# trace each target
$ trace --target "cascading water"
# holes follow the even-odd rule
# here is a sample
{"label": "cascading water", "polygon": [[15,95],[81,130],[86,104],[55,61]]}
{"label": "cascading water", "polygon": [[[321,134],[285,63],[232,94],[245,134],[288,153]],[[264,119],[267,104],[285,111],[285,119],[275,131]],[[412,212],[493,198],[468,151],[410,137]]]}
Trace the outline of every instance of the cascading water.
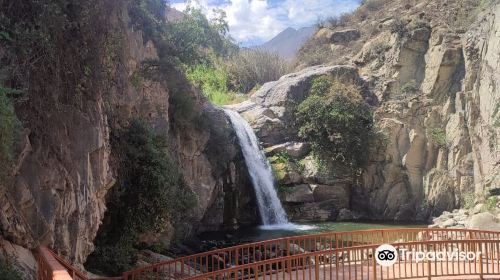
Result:
{"label": "cascading water", "polygon": [[256,194],[258,206],[262,221],[265,226],[273,225],[285,227],[290,225],[285,212],[274,187],[274,180],[270,166],[264,154],[260,148],[257,137],[247,121],[240,116],[237,112],[226,109],[224,111],[229,118],[237,135],[253,185]]}

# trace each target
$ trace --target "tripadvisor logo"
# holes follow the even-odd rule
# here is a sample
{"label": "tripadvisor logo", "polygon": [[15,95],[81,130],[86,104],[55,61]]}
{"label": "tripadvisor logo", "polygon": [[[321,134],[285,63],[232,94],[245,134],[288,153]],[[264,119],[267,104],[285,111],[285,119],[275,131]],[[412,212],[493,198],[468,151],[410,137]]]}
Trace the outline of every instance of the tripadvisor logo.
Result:
{"label": "tripadvisor logo", "polygon": [[382,266],[390,266],[394,265],[397,261],[398,257],[398,254],[396,248],[391,245],[387,244],[383,244],[376,249],[375,256],[377,263]]}
{"label": "tripadvisor logo", "polygon": [[403,248],[397,249],[393,246],[388,244],[383,244],[376,249],[375,254],[376,261],[379,265],[387,267],[395,264],[400,257],[403,261],[408,260],[418,263],[426,261],[474,261],[481,258],[481,251],[476,252],[466,251],[468,252],[460,251],[444,251],[446,250],[438,251],[430,251],[426,252],[411,250],[413,251]]}

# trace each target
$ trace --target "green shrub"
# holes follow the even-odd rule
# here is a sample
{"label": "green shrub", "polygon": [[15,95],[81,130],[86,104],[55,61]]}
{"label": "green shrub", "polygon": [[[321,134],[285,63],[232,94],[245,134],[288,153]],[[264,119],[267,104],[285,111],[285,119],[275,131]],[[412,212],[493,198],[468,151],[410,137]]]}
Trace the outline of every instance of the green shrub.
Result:
{"label": "green shrub", "polygon": [[7,262],[0,260],[0,279],[5,280],[21,280],[23,279],[20,272]]}
{"label": "green shrub", "polygon": [[130,244],[122,243],[111,245],[97,246],[95,250],[89,258],[85,265],[89,269],[98,274],[120,275],[124,272],[132,269],[137,260],[137,250],[130,246]]}
{"label": "green shrub", "polygon": [[472,193],[471,194],[467,194],[464,199],[464,203],[463,207],[466,209],[471,209],[475,206],[476,202],[476,195]]}
{"label": "green shrub", "polygon": [[491,211],[496,209],[497,208],[498,198],[495,196],[491,197],[489,197],[485,202],[485,206],[486,210]]}
{"label": "green shrub", "polygon": [[357,171],[365,161],[369,146],[368,144],[372,133],[373,122],[371,109],[364,101],[358,89],[352,86],[348,86],[341,83],[328,77],[319,77],[313,81],[311,88],[309,97],[302,102],[298,107],[295,115],[299,126],[299,136],[305,140],[312,144],[312,149],[317,158],[342,162]]}
{"label": "green shrub", "polygon": [[223,105],[235,103],[238,103],[246,99],[245,95],[235,93],[228,90],[228,74],[223,67],[215,67],[204,64],[201,64],[188,69],[187,74],[188,79],[195,85],[201,89],[205,96],[207,96],[212,103],[219,105]]}
{"label": "green shrub", "polygon": [[500,127],[500,113],[499,115],[500,109],[500,102],[497,102],[494,109],[492,113],[493,122],[493,126],[496,127]]}
{"label": "green shrub", "polygon": [[[95,242],[97,250],[89,258],[87,268],[104,273],[114,275],[133,263],[133,257],[138,236],[146,232],[161,232],[168,222],[174,224],[180,222],[194,205],[195,199],[193,193],[185,184],[175,162],[170,158],[165,141],[166,136],[155,135],[151,128],[144,122],[138,119],[133,119],[128,128],[118,131],[114,131],[112,135],[112,145],[113,153],[119,160],[118,181],[109,195],[107,203],[108,209]],[[119,258],[114,265],[106,264],[107,259],[117,252],[121,253]]]}
{"label": "green shrub", "polygon": [[444,129],[438,128],[433,128],[430,133],[431,140],[439,146],[439,147],[443,148],[447,147],[446,131]]}
{"label": "green shrub", "polygon": [[273,156],[272,160],[274,163],[278,163],[287,164],[291,162],[291,159],[289,155],[286,151],[280,151],[282,152],[278,152],[277,154]]}
{"label": "green shrub", "polygon": [[7,93],[12,92],[12,90],[0,87],[0,184],[4,181],[8,175],[10,169],[14,159],[14,147],[16,138],[17,138],[20,126],[20,123],[15,113],[11,98],[7,97]]}
{"label": "green shrub", "polygon": [[489,190],[489,194],[492,196],[499,196],[500,194],[500,188],[494,188]]}

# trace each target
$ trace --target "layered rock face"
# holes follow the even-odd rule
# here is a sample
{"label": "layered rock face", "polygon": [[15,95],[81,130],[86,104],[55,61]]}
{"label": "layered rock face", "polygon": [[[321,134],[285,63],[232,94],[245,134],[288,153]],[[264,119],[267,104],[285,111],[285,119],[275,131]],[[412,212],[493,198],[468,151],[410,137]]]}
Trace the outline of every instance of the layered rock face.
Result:
{"label": "layered rock face", "polygon": [[[20,141],[21,152],[16,162],[12,184],[5,186],[0,193],[0,232],[2,236],[0,256],[19,262],[24,270],[28,267],[34,272],[34,264],[30,251],[40,245],[49,246],[76,264],[82,264],[93,249],[93,242],[106,210],[106,194],[114,186],[116,170],[110,143],[110,130],[122,126],[132,117],[141,117],[151,124],[157,133],[167,135],[172,151],[187,184],[195,193],[197,200],[196,205],[183,225],[188,236],[204,229],[218,229],[227,224],[252,223],[257,220],[251,186],[240,150],[232,128],[222,111],[214,107],[198,92],[181,79],[171,78],[177,83],[181,83],[186,92],[194,101],[194,111],[199,112],[208,125],[200,126],[193,122],[184,123],[181,130],[171,119],[174,113],[169,101],[172,85],[166,81],[158,82],[146,79],[140,82],[134,81],[134,76],[139,70],[143,61],[158,58],[157,51],[152,41],[145,41],[143,31],[131,29],[122,19],[122,10],[110,10],[110,30],[121,34],[119,47],[120,61],[110,61],[104,56],[100,58],[103,64],[111,63],[110,70],[114,83],[94,89],[90,94],[81,96],[61,90],[62,94],[48,92],[31,96],[18,110],[25,128]],[[174,229],[170,227],[171,231],[153,237],[168,243]]]}
{"label": "layered rock face", "polygon": [[[276,170],[283,198],[293,220],[322,220],[335,219],[341,211],[340,219],[362,217],[371,219],[407,221],[412,220],[426,221],[429,217],[464,205],[466,200],[480,200],[489,190],[500,187],[499,115],[500,93],[497,86],[499,53],[498,35],[500,6],[495,4],[485,9],[467,32],[451,28],[434,12],[446,6],[453,12],[457,3],[453,2],[423,1],[415,7],[397,5],[389,12],[401,15],[402,19],[391,16],[361,22],[363,26],[376,26],[379,31],[361,35],[360,41],[351,44],[364,44],[355,56],[349,48],[349,40],[358,40],[358,35],[343,41],[346,49],[338,49],[338,42],[332,42],[332,49],[337,51],[340,61],[348,60],[351,66],[322,66],[312,67],[283,77],[278,81],[266,84],[252,97],[252,101],[237,106],[240,112],[249,120],[263,143]],[[346,178],[341,166],[328,166],[328,175],[310,171],[315,162],[308,157],[288,155],[286,159],[280,159],[279,151],[290,151],[295,142],[300,142],[291,113],[295,105],[306,99],[312,78],[327,74],[361,87],[366,101],[374,107],[376,128],[381,138],[374,141],[372,152],[360,178]],[[316,36],[332,37],[337,32],[320,30]]]}
{"label": "layered rock face", "polygon": [[[367,77],[376,81],[375,93],[383,100],[375,115],[380,128],[387,134],[388,145],[370,158],[372,162],[363,175],[363,187],[356,192],[366,194],[370,202],[369,208],[374,210],[378,217],[404,220],[410,217],[425,219],[429,215],[435,215],[464,205],[465,200],[473,196],[481,197],[490,189],[499,187],[499,160],[498,115],[495,109],[500,102],[500,93],[496,87],[498,56],[497,32],[499,25],[500,6],[495,5],[490,12],[481,16],[479,21],[465,34],[457,34],[437,24],[413,29],[399,47],[392,47],[385,56],[392,62],[381,67],[365,62],[361,71],[372,75]],[[408,92],[409,83],[414,90]],[[397,42],[393,35],[392,40]]]}

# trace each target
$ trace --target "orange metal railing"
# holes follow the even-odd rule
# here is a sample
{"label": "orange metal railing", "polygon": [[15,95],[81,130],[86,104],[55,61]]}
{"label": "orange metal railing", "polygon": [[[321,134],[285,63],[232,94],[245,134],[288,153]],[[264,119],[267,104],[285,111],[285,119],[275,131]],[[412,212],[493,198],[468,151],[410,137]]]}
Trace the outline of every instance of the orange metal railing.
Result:
{"label": "orange metal railing", "polygon": [[63,267],[59,261],[55,258],[53,256],[51,251],[45,247],[41,247],[38,251],[37,256],[38,269],[37,270],[37,276],[38,280],[68,280],[73,279],[68,272],[65,267]]}
{"label": "orange metal railing", "polygon": [[263,261],[212,272],[188,278],[186,280],[217,279],[298,279],[304,280],[337,279],[347,280],[394,279],[429,278],[436,277],[475,275],[482,277],[489,275],[500,275],[500,240],[467,240],[447,241],[434,241],[403,243],[392,244],[398,249],[414,250],[425,252],[434,252],[446,250],[451,251],[459,248],[465,252],[475,252],[480,249],[484,255],[480,258],[470,261],[461,261],[448,257],[443,260],[435,261],[422,261],[418,262],[413,258],[402,258],[391,267],[378,266],[372,254],[378,246],[374,245],[366,245],[349,248],[311,252],[298,255]]}
{"label": "orange metal railing", "polygon": [[[216,250],[179,258],[154,264],[126,272],[120,277],[112,279],[204,279],[221,277],[228,278],[232,275],[241,278],[264,277],[285,271],[289,273],[301,271],[305,273],[310,270],[311,264],[317,266],[327,264],[335,268],[328,270],[333,273],[329,279],[357,279],[355,278],[345,278],[339,269],[348,273],[362,273],[362,275],[373,273],[377,267],[373,265],[374,258],[372,256],[373,248],[385,243],[396,244],[400,246],[416,246],[420,244],[427,244],[431,250],[439,242],[457,242],[461,244],[491,240],[500,240],[500,232],[456,229],[405,228],[407,229],[393,229],[335,232],[283,238],[247,244]],[[53,254],[75,279],[87,280],[84,275],[60,258]],[[356,267],[362,270],[345,270],[348,267]],[[402,276],[406,276],[414,274],[396,274]],[[254,270],[257,265],[258,272]]]}
{"label": "orange metal railing", "polygon": [[64,259],[45,247],[40,247],[37,252],[38,274],[38,280],[105,280],[119,280],[123,277],[107,277],[91,278],[81,271],[73,266],[68,262]]}

